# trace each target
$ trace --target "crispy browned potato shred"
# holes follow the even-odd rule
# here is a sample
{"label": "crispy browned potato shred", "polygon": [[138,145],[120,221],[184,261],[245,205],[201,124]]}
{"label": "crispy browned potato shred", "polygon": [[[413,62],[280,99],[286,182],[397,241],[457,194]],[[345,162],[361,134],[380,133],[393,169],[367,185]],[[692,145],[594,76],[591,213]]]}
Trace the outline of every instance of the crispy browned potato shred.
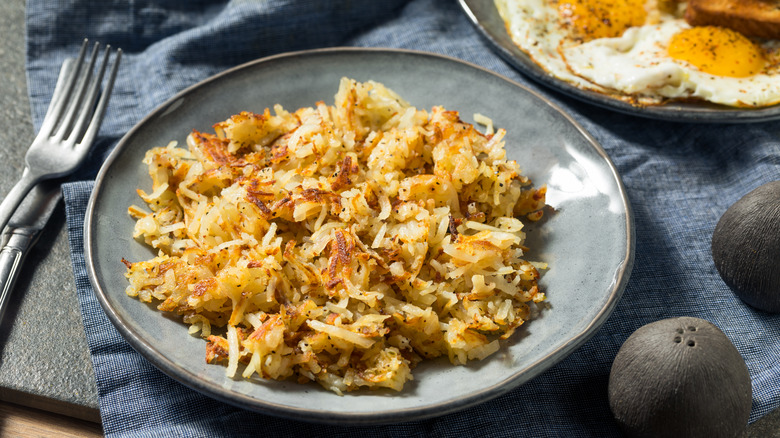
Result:
{"label": "crispy browned potato shred", "polygon": [[529,318],[535,303],[545,299],[537,284],[541,264],[523,260],[524,231],[519,215],[538,220],[545,203],[545,187],[534,189],[514,161],[506,160],[502,129],[484,134],[460,119],[458,113],[435,106],[430,112],[414,108],[389,89],[376,82],[359,83],[346,78],[341,81],[333,107],[322,103],[290,113],[278,105],[262,114],[240,113],[214,126],[214,134],[192,132],[184,149],[172,144],[151,149],[144,158],[152,181],[152,192],[137,191],[147,207],[130,207],[129,212],[137,220],[133,236],[159,251],[154,259],[128,263],[128,294],[146,302],[157,301],[159,310],[180,313],[192,332],[207,339],[206,361],[227,364],[227,375],[317,382],[338,394],[363,387],[401,389],[419,360],[446,355],[455,365],[488,356],[499,349],[499,343]]}

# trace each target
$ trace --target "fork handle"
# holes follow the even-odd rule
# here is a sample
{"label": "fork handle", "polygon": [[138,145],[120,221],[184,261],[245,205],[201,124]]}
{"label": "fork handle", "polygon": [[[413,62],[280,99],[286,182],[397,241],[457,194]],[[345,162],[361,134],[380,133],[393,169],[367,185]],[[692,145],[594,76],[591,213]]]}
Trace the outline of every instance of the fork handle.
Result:
{"label": "fork handle", "polygon": [[30,172],[28,168],[25,168],[21,178],[5,197],[0,205],[0,231],[4,230],[9,221],[16,209],[35,184],[40,181],[40,177]]}
{"label": "fork handle", "polygon": [[37,236],[36,231],[29,229],[22,228],[12,230],[6,245],[0,251],[0,322],[10,302],[10,296],[21,268],[24,259],[28,251],[33,245]]}

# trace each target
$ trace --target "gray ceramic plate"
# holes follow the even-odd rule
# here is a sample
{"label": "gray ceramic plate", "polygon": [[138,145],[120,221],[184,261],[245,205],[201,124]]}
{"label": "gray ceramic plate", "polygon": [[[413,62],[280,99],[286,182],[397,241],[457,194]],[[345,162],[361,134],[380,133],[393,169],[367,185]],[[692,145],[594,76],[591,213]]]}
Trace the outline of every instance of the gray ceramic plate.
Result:
{"label": "gray ceramic plate", "polygon": [[623,101],[595,92],[580,89],[565,81],[560,80],[550,75],[531,60],[531,58],[516,46],[507,32],[503,21],[495,7],[493,0],[459,0],[460,5],[472,22],[499,55],[516,68],[537,82],[577,99],[620,112],[655,119],[685,122],[741,123],[766,121],[780,119],[780,105],[759,109],[738,109],[706,103],[672,103],[660,106],[637,107]]}
{"label": "gray ceramic plate", "polygon": [[[89,204],[85,226],[86,257],[91,280],[103,308],[122,335],[141,354],[168,375],[194,389],[237,406],[295,419],[344,423],[380,423],[435,416],[458,410],[503,394],[559,362],[589,338],[611,313],[623,290],[631,270],[634,246],[633,219],[619,176],[602,148],[568,116],[537,94],[492,72],[451,58],[411,51],[359,49],[331,49],[287,54],[258,60],[232,69],[185,90],[154,111],[124,137],[102,167]],[[498,126],[507,128],[508,153],[536,183],[549,186],[549,202],[557,211],[529,232],[528,246],[536,249],[530,257],[548,262],[551,268],[541,280],[552,307],[506,342],[499,352],[485,360],[465,366],[451,366],[445,358],[425,363],[414,370],[415,379],[400,393],[367,390],[340,397],[314,384],[301,385],[293,382],[254,382],[226,379],[224,366],[205,364],[205,341],[187,334],[186,327],[174,317],[167,316],[125,294],[123,257],[132,262],[152,258],[154,252],[131,238],[134,221],[127,215],[127,206],[141,203],[135,192],[136,186],[150,191],[150,182],[141,161],[146,150],[177,139],[182,145],[191,129],[209,131],[213,124],[243,110],[259,112],[277,102],[292,110],[322,100],[331,104],[341,76],[383,82],[417,107],[428,108],[438,104],[459,112],[469,122],[475,112],[491,116]]]}

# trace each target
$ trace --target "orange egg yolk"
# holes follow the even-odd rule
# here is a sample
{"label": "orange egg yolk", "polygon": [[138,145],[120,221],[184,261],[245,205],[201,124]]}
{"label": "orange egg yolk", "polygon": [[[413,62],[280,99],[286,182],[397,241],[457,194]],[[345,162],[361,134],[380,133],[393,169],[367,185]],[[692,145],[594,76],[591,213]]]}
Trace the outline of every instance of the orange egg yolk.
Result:
{"label": "orange egg yolk", "polygon": [[642,26],[645,22],[647,14],[644,4],[646,0],[559,0],[557,8],[560,21],[564,27],[570,29],[572,37],[586,41],[601,38],[617,37],[622,35],[625,30],[634,26]]}
{"label": "orange egg yolk", "polygon": [[712,26],[704,26],[686,29],[676,34],[669,43],[668,52],[672,58],[688,62],[702,71],[716,76],[745,77],[757,74],[764,68],[765,62],[764,55],[760,47],[738,32],[729,29]]}

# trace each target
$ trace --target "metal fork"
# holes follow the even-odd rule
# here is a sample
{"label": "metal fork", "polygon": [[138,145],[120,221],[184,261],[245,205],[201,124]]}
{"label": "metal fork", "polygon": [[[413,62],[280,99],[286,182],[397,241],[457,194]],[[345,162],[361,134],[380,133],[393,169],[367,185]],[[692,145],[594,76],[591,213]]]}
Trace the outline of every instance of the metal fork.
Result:
{"label": "metal fork", "polygon": [[75,171],[85,159],[101,125],[117,73],[122,53],[121,49],[117,49],[114,63],[107,82],[99,102],[95,105],[110,56],[110,46],[105,47],[101,64],[95,78],[94,71],[98,55],[99,43],[94,44],[88,63],[85,63],[89,42],[85,39],[74,67],[69,73],[64,87],[55,91],[40,130],[25,156],[25,168],[20,179],[0,204],[0,231],[4,229],[15,210],[36,183],[44,180],[63,176]]}

